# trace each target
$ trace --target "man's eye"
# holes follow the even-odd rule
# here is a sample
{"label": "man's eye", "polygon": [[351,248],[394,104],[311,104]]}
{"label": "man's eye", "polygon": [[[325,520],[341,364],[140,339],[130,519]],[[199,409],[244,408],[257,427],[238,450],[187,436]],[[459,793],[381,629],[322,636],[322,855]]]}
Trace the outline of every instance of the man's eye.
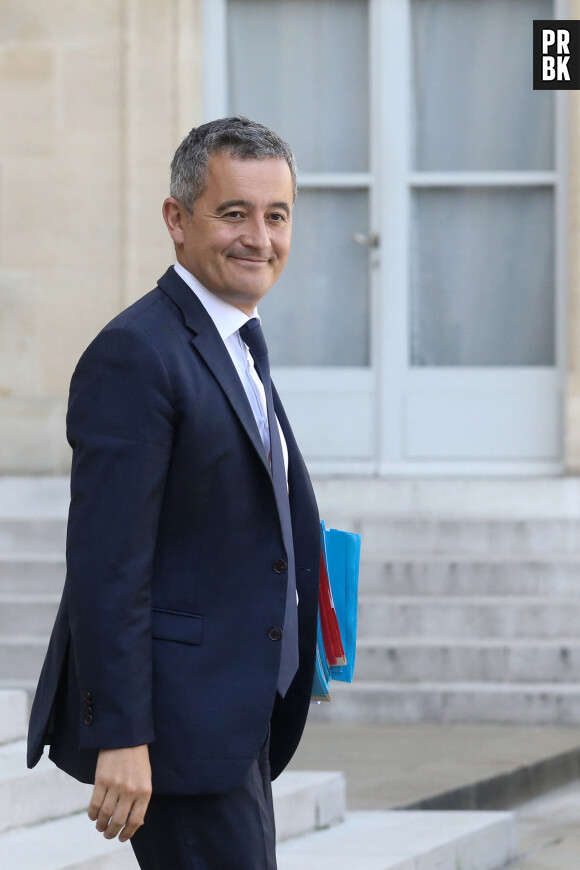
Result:
{"label": "man's eye", "polygon": [[283,222],[286,218],[285,214],[279,213],[274,213],[270,215],[270,220],[272,220],[275,222]]}
{"label": "man's eye", "polygon": [[230,211],[225,214],[225,217],[238,219],[239,218],[243,217],[243,214],[239,211]]}

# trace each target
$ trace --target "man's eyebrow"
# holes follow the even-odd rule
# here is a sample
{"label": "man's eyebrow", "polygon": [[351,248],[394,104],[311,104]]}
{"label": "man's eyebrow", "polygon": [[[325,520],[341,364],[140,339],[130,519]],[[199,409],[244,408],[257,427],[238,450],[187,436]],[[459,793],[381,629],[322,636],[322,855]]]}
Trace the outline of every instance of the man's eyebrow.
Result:
{"label": "man's eyebrow", "polygon": [[291,211],[291,209],[287,202],[281,201],[280,202],[276,202],[272,203],[270,207],[275,208],[277,208],[283,210],[289,215]]}
{"label": "man's eyebrow", "polygon": [[[217,206],[216,212],[222,212],[232,208],[239,207],[252,208],[252,204],[248,200],[232,200],[226,201]],[[269,204],[268,208],[275,208],[283,210],[289,215],[291,210],[289,204],[283,201],[275,202]]]}

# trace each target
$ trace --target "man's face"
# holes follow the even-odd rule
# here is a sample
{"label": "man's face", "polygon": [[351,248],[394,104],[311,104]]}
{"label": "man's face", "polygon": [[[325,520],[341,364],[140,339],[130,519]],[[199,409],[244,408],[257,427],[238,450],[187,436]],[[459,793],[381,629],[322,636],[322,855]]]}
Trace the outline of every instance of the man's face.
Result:
{"label": "man's face", "polygon": [[212,293],[249,314],[279,277],[286,263],[290,249],[293,188],[289,167],[284,159],[239,159],[220,152],[209,156],[206,188],[195,202],[191,217],[175,199],[169,197],[164,204],[164,217],[176,247],[178,261]]}

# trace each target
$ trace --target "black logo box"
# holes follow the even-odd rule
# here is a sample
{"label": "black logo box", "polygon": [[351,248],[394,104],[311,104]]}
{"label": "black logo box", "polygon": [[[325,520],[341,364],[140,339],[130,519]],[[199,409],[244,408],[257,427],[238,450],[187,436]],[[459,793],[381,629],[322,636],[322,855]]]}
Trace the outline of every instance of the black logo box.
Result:
{"label": "black logo box", "polygon": [[[580,20],[564,20],[550,19],[550,20],[533,20],[533,88],[537,90],[575,90],[580,89]],[[543,80],[544,65],[543,56],[548,55],[554,58],[556,73],[558,72],[558,49],[561,43],[558,37],[558,31],[565,31],[568,36],[567,47],[569,51],[568,60],[565,66],[570,76],[570,80],[554,78],[550,80]],[[555,38],[548,46],[544,53],[544,31],[551,31]],[[567,57],[561,53],[560,57]]]}

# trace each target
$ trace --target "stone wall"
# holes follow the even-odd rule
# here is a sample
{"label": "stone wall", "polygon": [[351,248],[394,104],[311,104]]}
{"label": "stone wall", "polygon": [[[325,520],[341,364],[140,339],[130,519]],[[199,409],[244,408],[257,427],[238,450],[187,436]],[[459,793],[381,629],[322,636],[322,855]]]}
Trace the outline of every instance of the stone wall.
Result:
{"label": "stone wall", "polygon": [[0,473],[65,471],[70,457],[64,436],[64,411],[69,379],[79,354],[99,328],[127,304],[151,288],[174,256],[161,216],[161,203],[167,192],[169,162],[179,140],[201,117],[199,50],[199,2],[191,0],[0,0],[0,391]]}

